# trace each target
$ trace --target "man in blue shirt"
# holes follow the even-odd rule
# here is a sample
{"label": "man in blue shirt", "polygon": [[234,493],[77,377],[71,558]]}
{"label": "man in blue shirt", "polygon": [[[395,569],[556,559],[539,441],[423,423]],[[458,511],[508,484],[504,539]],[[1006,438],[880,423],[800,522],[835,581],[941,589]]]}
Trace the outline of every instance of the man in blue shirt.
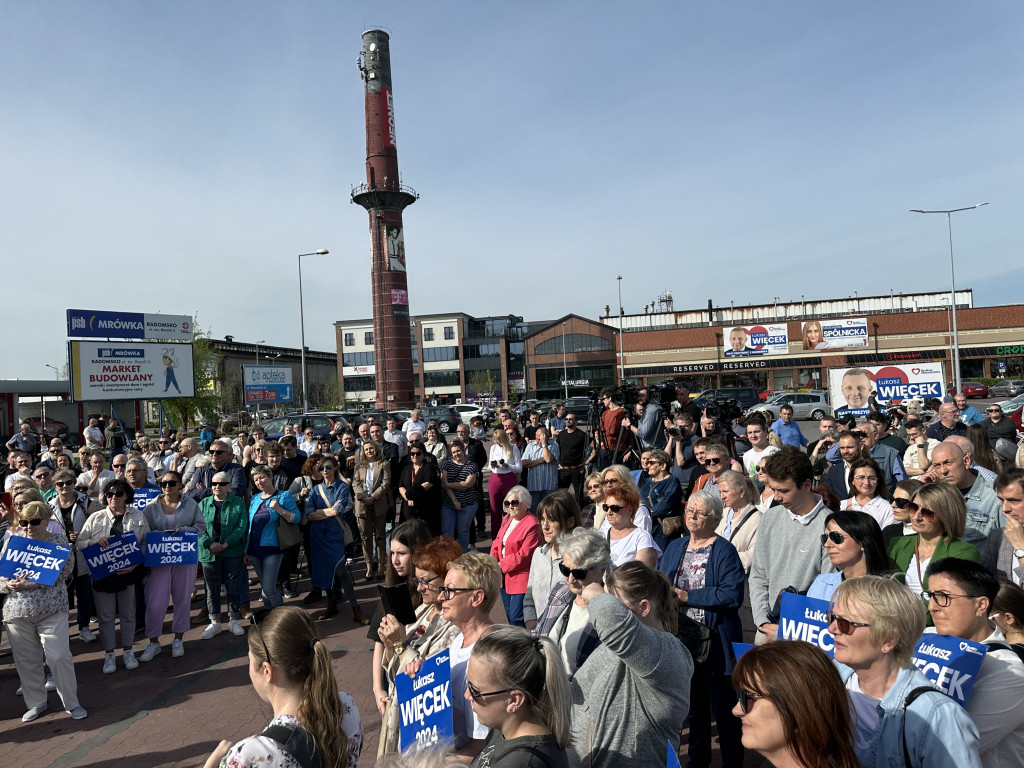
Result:
{"label": "man in blue shirt", "polygon": [[772,425],[771,429],[779,438],[784,445],[790,445],[798,448],[802,448],[808,444],[808,441],[802,433],[799,427],[793,420],[793,408],[789,405],[783,405],[780,409],[780,417]]}
{"label": "man in blue shirt", "polygon": [[522,456],[522,467],[530,469],[527,478],[527,489],[531,493],[535,509],[538,502],[558,488],[558,467],[559,449],[557,444],[549,439],[547,429],[540,425],[536,431],[534,441],[528,444]]}
{"label": "man in blue shirt", "polygon": [[962,394],[955,394],[954,401],[958,411],[958,417],[960,421],[969,426],[975,424],[980,424],[985,422],[985,416],[974,406],[968,405],[966,396]]}

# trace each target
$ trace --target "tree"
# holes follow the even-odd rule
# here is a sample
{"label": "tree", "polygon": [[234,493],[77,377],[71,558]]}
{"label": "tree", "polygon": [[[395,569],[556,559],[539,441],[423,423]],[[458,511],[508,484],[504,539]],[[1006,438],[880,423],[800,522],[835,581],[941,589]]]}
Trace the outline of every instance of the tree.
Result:
{"label": "tree", "polygon": [[473,371],[470,375],[466,391],[478,398],[493,398],[495,390],[495,383],[494,378],[490,369]]}
{"label": "tree", "polygon": [[[192,421],[200,417],[216,422],[218,410],[222,403],[221,397],[216,394],[216,383],[220,375],[208,331],[202,332],[195,330],[193,337],[193,379],[195,396],[191,398],[171,398],[162,400],[163,406],[173,425],[179,429],[186,429]],[[199,327],[193,322],[193,328]]]}

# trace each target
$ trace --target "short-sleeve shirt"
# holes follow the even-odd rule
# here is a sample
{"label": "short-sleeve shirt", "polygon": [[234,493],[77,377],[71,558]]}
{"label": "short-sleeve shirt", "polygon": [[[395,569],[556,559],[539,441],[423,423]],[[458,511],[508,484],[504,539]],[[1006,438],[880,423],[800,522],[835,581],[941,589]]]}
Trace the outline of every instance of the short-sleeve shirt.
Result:
{"label": "short-sleeve shirt", "polygon": [[465,638],[461,632],[453,641],[449,649],[451,680],[451,698],[453,706],[453,720],[454,744],[457,750],[473,739],[485,739],[489,732],[489,728],[481,724],[476,717],[471,704],[465,697],[467,686],[467,668],[473,645],[463,646]]}
{"label": "short-sleeve shirt", "polygon": [[[447,460],[441,468],[449,483],[463,482],[471,476],[475,476],[479,470],[475,463],[467,461],[461,465],[452,460]],[[477,491],[476,487],[465,489],[452,489],[454,496],[463,507],[471,506],[477,503]]]}
{"label": "short-sleeve shirt", "polygon": [[[648,548],[653,548],[659,558],[662,552],[650,534],[642,528],[636,526],[626,537],[617,540],[609,539],[613,564],[617,567],[627,562],[635,560],[638,551]],[[601,526],[601,533],[607,536],[611,526],[607,520]]]}

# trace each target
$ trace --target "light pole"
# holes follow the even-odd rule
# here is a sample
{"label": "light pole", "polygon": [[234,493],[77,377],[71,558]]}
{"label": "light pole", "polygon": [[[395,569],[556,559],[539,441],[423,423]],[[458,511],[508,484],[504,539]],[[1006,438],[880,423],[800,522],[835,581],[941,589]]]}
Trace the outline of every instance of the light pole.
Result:
{"label": "light pole", "polygon": [[619,314],[620,322],[619,326],[620,368],[620,385],[624,383],[624,366],[623,335],[624,311],[622,304],[621,293],[621,285],[622,275],[617,276],[619,307]]}
{"label": "light pole", "polygon": [[568,391],[567,368],[566,356],[565,335],[565,330],[566,322],[562,322],[562,336],[563,358],[563,382],[566,402],[568,399]]}
{"label": "light pole", "polygon": [[55,372],[55,379],[59,381],[60,379],[59,370],[54,365],[48,364],[44,364],[45,366],[51,369]]}
{"label": "light pole", "polygon": [[259,367],[259,345],[265,343],[265,340],[259,340],[255,343],[256,349],[256,366]]}
{"label": "light pole", "polygon": [[988,201],[974,205],[955,209],[935,210],[911,209],[909,211],[925,214],[945,214],[947,218],[950,252],[952,324],[953,363],[954,387],[959,393],[961,385],[960,358],[959,351],[955,291],[955,274],[953,245],[951,227],[951,213],[975,209],[988,204]]}
{"label": "light pole", "polygon": [[326,249],[320,249],[313,252],[300,254],[298,256],[298,269],[300,301],[301,365],[303,413],[308,412],[307,380],[305,355],[304,324],[303,294],[302,285],[301,257],[314,255],[326,255],[330,252]]}

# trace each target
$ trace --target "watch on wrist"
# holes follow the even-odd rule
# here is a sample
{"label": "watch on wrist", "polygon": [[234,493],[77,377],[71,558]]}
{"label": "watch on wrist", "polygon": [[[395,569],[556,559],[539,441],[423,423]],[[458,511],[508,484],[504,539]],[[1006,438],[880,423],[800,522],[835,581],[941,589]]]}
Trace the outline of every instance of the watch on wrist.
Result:
{"label": "watch on wrist", "polygon": [[1013,550],[1013,557],[1019,559],[1024,558],[1024,548],[1017,548]]}
{"label": "watch on wrist", "polygon": [[403,652],[406,646],[402,643],[398,643],[393,646],[393,652],[395,656],[400,656]]}

